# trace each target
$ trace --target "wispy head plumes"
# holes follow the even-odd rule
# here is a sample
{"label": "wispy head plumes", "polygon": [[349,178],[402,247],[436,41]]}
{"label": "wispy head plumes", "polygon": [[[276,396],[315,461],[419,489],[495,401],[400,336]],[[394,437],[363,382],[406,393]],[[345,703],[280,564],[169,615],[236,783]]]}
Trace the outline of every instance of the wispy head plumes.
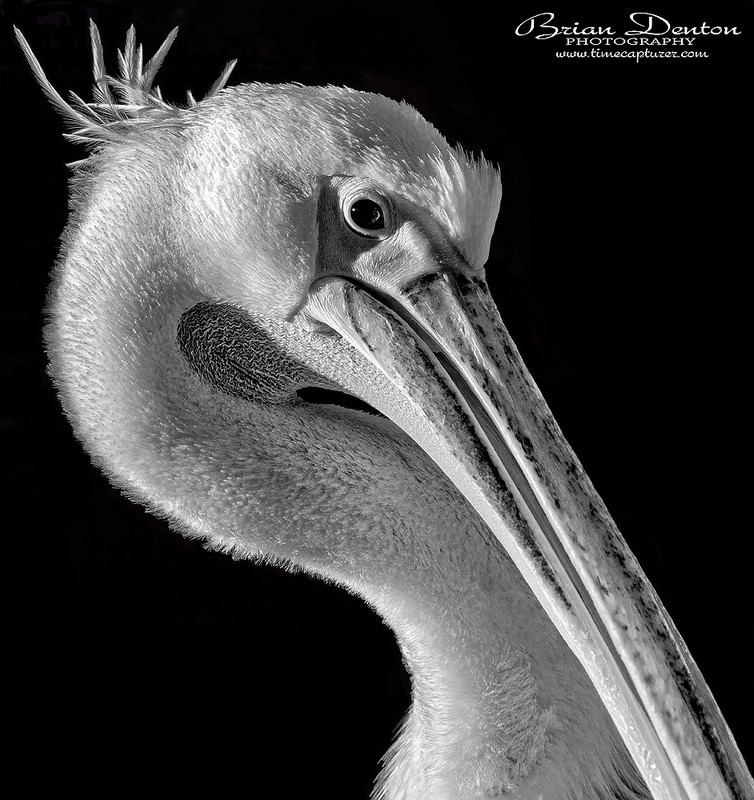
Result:
{"label": "wispy head plumes", "polygon": [[[70,140],[93,149],[112,143],[121,143],[127,140],[135,129],[144,125],[160,125],[180,118],[187,109],[164,101],[158,87],[153,87],[154,79],[177,35],[178,28],[173,29],[151,59],[144,65],[142,45],[136,45],[135,29],[132,25],[127,32],[124,49],[118,52],[119,75],[115,77],[106,74],[103,46],[97,25],[90,21],[94,82],[91,102],[87,102],[72,91],[67,102],[52,85],[27,41],[18,29],[14,28],[20,46],[46,97],[61,115],[71,130],[64,135]],[[217,94],[226,84],[235,65],[235,60],[229,62],[211,88],[206,97]],[[187,94],[187,108],[193,108],[197,103],[190,91]],[[68,165],[74,167],[84,164],[84,160]]]}

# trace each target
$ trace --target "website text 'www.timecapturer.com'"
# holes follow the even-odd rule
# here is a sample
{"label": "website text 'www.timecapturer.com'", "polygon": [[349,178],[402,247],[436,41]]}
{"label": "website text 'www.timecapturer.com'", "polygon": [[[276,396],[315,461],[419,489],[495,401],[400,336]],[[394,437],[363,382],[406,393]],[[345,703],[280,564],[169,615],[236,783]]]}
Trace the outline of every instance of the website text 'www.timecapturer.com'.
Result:
{"label": "website text 'www.timecapturer.com'", "polygon": [[687,58],[696,59],[709,57],[706,51],[684,50],[652,50],[648,48],[640,50],[633,49],[629,50],[605,50],[595,47],[588,49],[555,52],[556,58],[581,59],[589,58],[596,59],[632,59],[638,62],[645,59],[670,58]]}

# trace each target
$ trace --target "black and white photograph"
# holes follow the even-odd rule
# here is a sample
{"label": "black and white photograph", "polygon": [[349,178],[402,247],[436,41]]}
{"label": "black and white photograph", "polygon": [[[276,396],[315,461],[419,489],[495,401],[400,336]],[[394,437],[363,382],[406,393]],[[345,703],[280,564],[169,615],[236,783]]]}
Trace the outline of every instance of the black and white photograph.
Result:
{"label": "black and white photograph", "polygon": [[752,251],[752,98],[754,7],[750,0],[624,5],[586,3],[250,0],[0,0],[4,278],[0,312],[2,480],[7,579],[8,754],[19,796],[133,796],[361,800],[753,800],[754,622],[748,371]]}

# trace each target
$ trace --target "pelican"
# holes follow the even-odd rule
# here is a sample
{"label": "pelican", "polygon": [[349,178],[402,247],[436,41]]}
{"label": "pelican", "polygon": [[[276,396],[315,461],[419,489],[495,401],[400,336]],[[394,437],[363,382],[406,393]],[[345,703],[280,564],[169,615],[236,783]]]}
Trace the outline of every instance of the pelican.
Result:
{"label": "pelican", "polygon": [[[46,339],[52,376],[77,437],[114,484],[185,534],[238,556],[294,565],[345,587],[371,605],[394,631],[412,679],[412,704],[375,782],[374,800],[513,798],[520,800],[753,800],[754,785],[721,714],[677,631],[547,408],[498,315],[486,286],[484,268],[501,200],[500,174],[492,164],[452,146],[414,108],[379,95],[344,88],[253,84],[226,87],[232,62],[200,103],[189,94],[185,108],[166,102],[153,84],[176,31],[146,64],[130,28],[115,77],[106,74],[101,37],[93,24],[94,100],[64,99],[51,85],[21,33],[18,40],[41,87],[90,154],[73,165],[72,210],[51,291]],[[307,386],[353,395],[379,413],[302,400]]]}

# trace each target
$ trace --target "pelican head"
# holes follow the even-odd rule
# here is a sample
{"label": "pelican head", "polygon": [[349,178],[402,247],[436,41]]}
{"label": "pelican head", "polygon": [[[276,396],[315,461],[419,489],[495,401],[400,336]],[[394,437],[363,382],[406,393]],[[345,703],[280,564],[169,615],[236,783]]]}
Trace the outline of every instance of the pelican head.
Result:
{"label": "pelican head", "polygon": [[[177,108],[151,86],[174,33],[146,65],[130,30],[117,78],[106,76],[99,34],[92,26],[95,73],[94,102],[65,101],[49,83],[22,36],[18,38],[45,92],[73,129],[69,136],[94,151],[75,166],[72,213],[51,296],[47,341],[52,371],[67,415],[86,449],[116,485],[190,536],[202,537],[215,548],[296,565],[343,585],[369,602],[394,629],[412,678],[413,704],[377,780],[374,797],[386,800],[500,798],[549,800],[706,800],[754,797],[752,783],[729,731],[676,630],[563,436],[509,338],[485,284],[484,268],[501,199],[500,175],[492,165],[453,146],[413,108],[378,95],[343,88],[253,84],[224,88],[228,68],[206,99]],[[307,386],[350,394],[370,405],[379,415],[301,399]]]}

